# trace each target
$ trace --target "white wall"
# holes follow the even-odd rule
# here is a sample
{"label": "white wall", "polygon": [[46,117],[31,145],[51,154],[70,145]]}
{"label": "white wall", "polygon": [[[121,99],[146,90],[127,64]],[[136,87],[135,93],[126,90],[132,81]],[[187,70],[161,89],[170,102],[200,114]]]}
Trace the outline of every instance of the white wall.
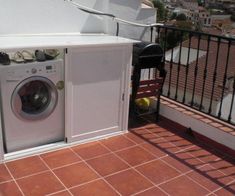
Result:
{"label": "white wall", "polygon": [[234,150],[235,150],[235,147],[234,136],[208,124],[194,118],[188,115],[167,106],[168,105],[161,104],[160,115],[161,115],[167,118],[184,126],[190,128],[194,131],[211,139],[217,142]]}
{"label": "white wall", "polygon": [[[84,33],[89,32],[89,33],[96,32],[104,32],[105,28],[105,20],[100,19],[100,17],[92,16],[76,8],[69,3],[62,0],[0,0],[0,13],[1,23],[0,34],[11,34],[44,33],[55,33],[68,32],[80,32]],[[105,3],[107,4],[108,0],[74,0],[81,4],[98,10],[103,11]]]}
{"label": "white wall", "polygon": [[[225,97],[224,97],[221,110],[221,118],[225,119],[226,120],[228,119],[230,112],[231,105],[232,101],[232,97],[233,97],[232,93],[229,94]],[[233,105],[232,108],[231,120],[234,124],[235,122],[235,101]],[[216,114],[218,115],[220,108],[220,102],[217,106],[216,110]],[[235,96],[234,99],[235,100]]]}
{"label": "white wall", "polygon": [[[156,10],[153,8],[142,8],[141,5],[141,0],[109,0],[109,5],[108,10],[116,16],[123,19],[144,24],[151,24],[156,22]],[[124,24],[120,24],[120,31],[119,35],[123,37],[133,38],[133,39],[149,41],[150,39],[150,29],[148,28],[136,27]],[[113,34],[115,34],[116,28],[116,24],[109,20],[108,23],[108,33]]]}
{"label": "white wall", "polygon": [[[107,33],[115,35],[116,31],[116,23],[106,17],[92,15],[84,12],[71,5],[71,4],[62,0],[0,0],[0,14],[1,22],[0,35],[11,34],[57,33],[73,32],[90,33]],[[155,9],[141,8],[141,0],[73,0],[76,2],[85,6],[113,14],[123,19],[126,19],[134,22],[147,23],[154,23],[156,18]],[[142,39],[144,38],[145,31],[143,28],[124,25],[120,25],[120,36],[129,38]],[[149,40],[150,34],[146,35],[146,40]]]}

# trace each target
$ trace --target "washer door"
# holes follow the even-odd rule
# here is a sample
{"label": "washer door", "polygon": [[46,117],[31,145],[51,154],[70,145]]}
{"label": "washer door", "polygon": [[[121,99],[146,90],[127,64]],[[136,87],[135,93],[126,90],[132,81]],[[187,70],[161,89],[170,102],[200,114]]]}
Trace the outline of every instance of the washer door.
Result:
{"label": "washer door", "polygon": [[36,76],[25,79],[21,82],[15,89],[12,95],[11,102],[12,110],[17,117],[23,120],[40,120],[45,118],[49,116],[54,110],[57,104],[58,100],[58,93],[56,87],[53,83],[53,82],[46,78],[37,76]]}

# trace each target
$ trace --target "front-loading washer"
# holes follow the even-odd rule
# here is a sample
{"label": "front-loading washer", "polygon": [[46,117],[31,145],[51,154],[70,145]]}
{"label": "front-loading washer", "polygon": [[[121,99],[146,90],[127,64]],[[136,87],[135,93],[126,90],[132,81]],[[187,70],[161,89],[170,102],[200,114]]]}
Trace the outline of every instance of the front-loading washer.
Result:
{"label": "front-loading washer", "polygon": [[63,61],[60,59],[57,60],[40,62],[35,62],[23,64],[15,64],[8,66],[0,66],[0,70],[1,74],[0,79],[2,112],[4,145],[6,153],[38,146],[64,140],[64,81],[64,76]]}

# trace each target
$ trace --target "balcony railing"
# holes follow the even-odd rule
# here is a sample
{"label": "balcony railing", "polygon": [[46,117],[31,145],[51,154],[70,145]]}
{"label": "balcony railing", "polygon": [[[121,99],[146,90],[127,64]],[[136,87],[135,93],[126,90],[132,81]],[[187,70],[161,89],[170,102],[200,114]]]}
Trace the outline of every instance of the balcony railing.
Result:
{"label": "balcony railing", "polygon": [[[184,104],[197,110],[234,125],[235,123],[235,52],[235,39],[231,38],[193,31],[180,29],[172,27],[156,25],[151,27],[151,41],[160,43],[164,50],[164,66],[167,71],[167,75],[163,90],[163,96],[167,97],[177,102]],[[153,41],[154,35],[156,32],[156,39]]]}

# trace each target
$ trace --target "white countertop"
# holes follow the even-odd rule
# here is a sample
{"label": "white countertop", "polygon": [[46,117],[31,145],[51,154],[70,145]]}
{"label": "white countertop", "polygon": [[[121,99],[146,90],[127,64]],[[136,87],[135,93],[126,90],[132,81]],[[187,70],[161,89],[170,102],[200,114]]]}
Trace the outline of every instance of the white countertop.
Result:
{"label": "white countertop", "polygon": [[72,34],[68,34],[66,35],[30,35],[20,36],[18,35],[0,36],[0,51],[3,51],[19,49],[29,49],[52,48],[68,48],[81,46],[98,45],[96,46],[102,45],[125,44],[130,44],[138,42],[139,41],[124,38],[102,34],[94,35],[96,34],[90,35]]}

